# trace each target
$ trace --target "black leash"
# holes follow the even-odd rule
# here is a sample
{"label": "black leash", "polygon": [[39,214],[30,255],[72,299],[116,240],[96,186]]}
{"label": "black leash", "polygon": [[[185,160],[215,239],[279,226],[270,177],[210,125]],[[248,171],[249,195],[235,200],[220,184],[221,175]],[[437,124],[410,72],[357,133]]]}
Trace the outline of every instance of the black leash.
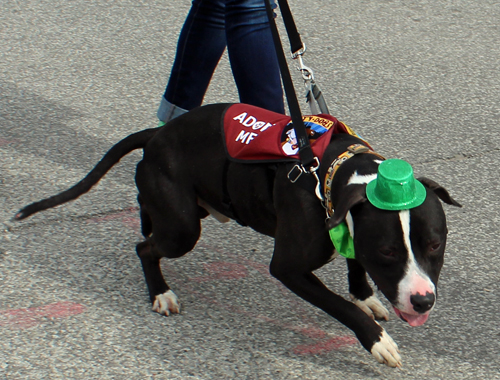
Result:
{"label": "black leash", "polygon": [[[319,162],[318,158],[314,156],[304,123],[290,73],[285,56],[271,6],[270,0],[265,0],[267,13],[275,47],[286,97],[299,148],[299,153],[300,163],[293,166],[288,173],[288,179],[293,183],[298,182],[303,188],[309,188],[323,203],[323,196],[321,192],[320,180],[316,172],[319,168]],[[278,0],[279,5],[292,50],[292,58],[299,58],[301,65],[300,69],[304,80],[309,72],[312,80],[312,71],[302,64],[301,57],[305,50],[305,46],[303,45],[298,31],[286,0]],[[302,69],[307,70],[306,75]]]}
{"label": "black leash", "polygon": [[292,53],[292,58],[295,58],[296,55],[302,54],[305,50],[305,46],[302,42],[295,23],[289,6],[287,0],[278,0],[280,11],[282,15],[283,20],[288,36],[290,44],[290,48]]}
{"label": "black leash", "polygon": [[[293,125],[297,139],[299,148],[299,155],[302,167],[296,166],[295,170],[290,171],[289,177],[292,182],[296,181],[304,171],[311,172],[320,165],[313,153],[305,127],[294,87],[281,42],[274,18],[274,13],[271,6],[270,0],[265,0],[266,8],[275,47],[285,93]],[[286,29],[290,31],[289,37],[292,50],[296,52],[303,50],[303,45],[301,41],[288,5],[286,0],[278,0],[280,9],[283,16],[287,14],[287,20],[285,24]]]}

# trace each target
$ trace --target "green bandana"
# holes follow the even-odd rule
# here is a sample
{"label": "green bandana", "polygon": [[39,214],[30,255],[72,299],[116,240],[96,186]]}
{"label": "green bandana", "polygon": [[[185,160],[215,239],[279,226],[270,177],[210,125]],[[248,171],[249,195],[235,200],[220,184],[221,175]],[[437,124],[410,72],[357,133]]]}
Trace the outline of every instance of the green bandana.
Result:
{"label": "green bandana", "polygon": [[346,258],[353,259],[355,258],[355,254],[353,241],[347,225],[344,221],[335,227],[329,230],[329,234],[335,248],[340,255]]}

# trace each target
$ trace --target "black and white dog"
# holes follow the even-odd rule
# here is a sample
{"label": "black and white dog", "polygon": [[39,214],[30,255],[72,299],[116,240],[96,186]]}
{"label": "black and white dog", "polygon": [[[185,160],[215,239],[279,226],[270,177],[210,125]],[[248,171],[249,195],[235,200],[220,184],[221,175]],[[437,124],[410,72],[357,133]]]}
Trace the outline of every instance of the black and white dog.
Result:
{"label": "black and white dog", "polygon": [[[419,207],[400,211],[386,211],[373,206],[366,198],[366,184],[375,178],[381,159],[374,154],[360,153],[347,160],[338,168],[331,184],[331,202],[335,211],[325,227],[325,209],[315,195],[287,179],[289,169],[285,164],[241,163],[228,160],[222,137],[221,123],[228,104],[216,104],[198,108],[175,119],[162,128],[144,130],[126,137],[111,148],[86,178],[69,190],[23,208],[14,218],[19,220],[39,211],[56,206],[76,198],[89,190],[125,155],[134,150],[142,148],[145,154],[137,166],[136,177],[144,241],[136,246],[141,261],[154,311],[166,315],[180,312],[180,303],[161,275],[160,258],[177,258],[192,250],[200,236],[201,229],[200,220],[212,213],[220,222],[231,218],[275,239],[275,247],[269,271],[295,294],[326,312],[352,330],[363,346],[380,362],[392,367],[400,366],[401,360],[396,343],[375,320],[388,319],[389,313],[376,296],[367,281],[367,273],[392,305],[397,315],[412,326],[424,323],[436,300],[436,288],[443,261],[447,235],[446,219],[439,199],[449,204],[460,206],[443,187],[428,179],[419,179],[425,185],[426,199]],[[355,259],[347,259],[349,287],[352,302],[330,291],[313,272],[331,260],[335,251],[327,231],[345,221],[354,243]],[[353,144],[365,144],[362,140],[347,134],[333,134],[325,151],[318,171],[321,182],[325,178],[329,165]]]}

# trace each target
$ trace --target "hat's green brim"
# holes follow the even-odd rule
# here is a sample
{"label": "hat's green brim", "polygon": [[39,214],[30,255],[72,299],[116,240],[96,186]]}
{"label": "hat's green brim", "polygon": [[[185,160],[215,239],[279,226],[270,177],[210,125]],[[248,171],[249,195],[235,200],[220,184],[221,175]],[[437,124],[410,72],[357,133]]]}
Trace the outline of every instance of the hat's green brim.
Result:
{"label": "hat's green brim", "polygon": [[423,184],[419,181],[415,179],[415,197],[411,200],[407,202],[399,203],[393,203],[387,202],[382,200],[377,197],[375,191],[376,184],[377,178],[367,184],[366,190],[366,194],[369,202],[376,207],[380,209],[387,210],[405,210],[417,207],[421,205],[425,201],[426,195],[426,190]]}

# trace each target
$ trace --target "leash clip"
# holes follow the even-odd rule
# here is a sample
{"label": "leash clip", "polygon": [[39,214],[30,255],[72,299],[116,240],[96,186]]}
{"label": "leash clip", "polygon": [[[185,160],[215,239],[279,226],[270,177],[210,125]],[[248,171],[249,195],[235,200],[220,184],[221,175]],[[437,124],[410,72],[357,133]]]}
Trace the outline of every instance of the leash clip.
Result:
{"label": "leash clip", "polygon": [[301,72],[303,79],[305,82],[309,81],[314,82],[314,77],[313,70],[309,67],[306,66],[303,61],[302,57],[306,50],[306,47],[304,43],[302,48],[301,48],[297,51],[291,54],[292,59],[294,60],[298,59],[299,66],[298,64],[297,70]]}
{"label": "leash clip", "polygon": [[297,57],[299,62],[299,66],[297,68],[301,73],[304,81],[306,82],[309,81],[314,83],[314,77],[313,70],[305,65],[304,64],[302,59],[302,55],[298,55]]}
{"label": "leash clip", "polygon": [[315,190],[315,194],[319,200],[323,203],[324,201],[323,194],[322,196],[321,189],[321,185],[320,180],[317,174],[318,173],[316,173],[320,166],[320,162],[318,158],[319,157],[314,157],[314,160],[316,164],[315,166],[310,166],[309,171],[315,178],[316,182]]}
{"label": "leash clip", "polygon": [[314,193],[323,205],[324,198],[321,192],[321,183],[319,178],[317,172],[320,166],[320,162],[318,158],[314,156],[314,161],[315,165],[311,165],[307,170],[303,165],[299,164],[294,165],[290,171],[288,172],[287,177],[292,183],[296,183],[303,174],[311,174],[314,178],[316,182],[314,186]]}

